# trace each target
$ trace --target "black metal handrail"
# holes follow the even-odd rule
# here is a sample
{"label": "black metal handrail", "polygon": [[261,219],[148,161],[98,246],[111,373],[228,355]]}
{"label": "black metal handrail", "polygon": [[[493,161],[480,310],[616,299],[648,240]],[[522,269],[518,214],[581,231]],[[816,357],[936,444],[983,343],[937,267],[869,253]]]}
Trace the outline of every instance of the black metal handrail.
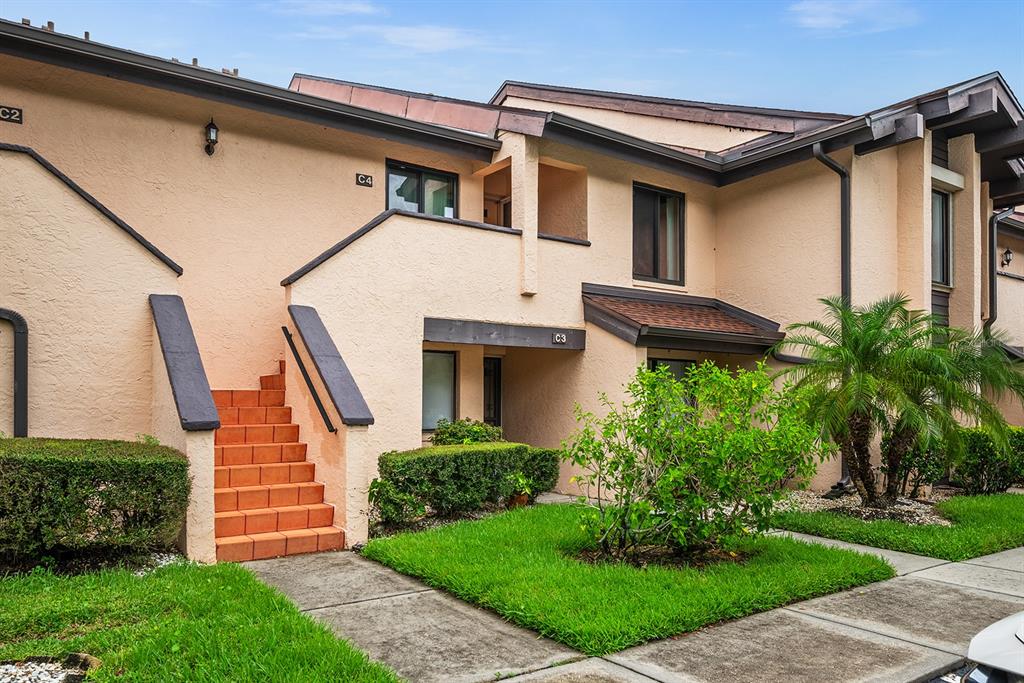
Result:
{"label": "black metal handrail", "polygon": [[316,406],[329,432],[333,433],[337,432],[337,428],[333,424],[329,417],[321,400],[313,384],[310,376],[299,354],[292,335],[286,326],[282,326],[281,328],[304,380],[314,400]]}

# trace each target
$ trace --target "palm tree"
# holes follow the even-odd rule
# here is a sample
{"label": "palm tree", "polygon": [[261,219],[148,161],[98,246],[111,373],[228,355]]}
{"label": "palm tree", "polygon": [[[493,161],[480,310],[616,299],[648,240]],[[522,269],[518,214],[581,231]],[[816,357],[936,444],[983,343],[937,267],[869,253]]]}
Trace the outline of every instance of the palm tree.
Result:
{"label": "palm tree", "polygon": [[[1008,392],[1024,401],[1024,365],[1009,360],[998,334],[982,334],[941,326],[933,316],[907,308],[909,300],[901,295],[893,295],[864,307],[850,307],[840,297],[821,299],[827,313],[824,320],[790,325],[791,334],[778,345],[778,349],[800,349],[809,362],[783,370],[812,395],[811,417],[821,425],[825,436],[836,442],[849,466],[851,479],[866,507],[888,507],[894,503],[899,491],[898,471],[904,458],[916,444],[938,439],[955,452],[959,443],[959,425],[976,424],[988,430],[997,444],[1006,447],[1006,421],[993,402]],[[882,444],[882,461],[889,476],[883,488],[871,464],[872,447],[880,433],[888,436]]]}

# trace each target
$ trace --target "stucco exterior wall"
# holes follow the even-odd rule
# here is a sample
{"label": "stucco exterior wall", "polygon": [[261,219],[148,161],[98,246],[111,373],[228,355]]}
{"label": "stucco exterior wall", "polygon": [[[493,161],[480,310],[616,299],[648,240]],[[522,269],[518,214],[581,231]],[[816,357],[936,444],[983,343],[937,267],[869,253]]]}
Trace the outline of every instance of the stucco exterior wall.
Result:
{"label": "stucco exterior wall", "polygon": [[931,132],[926,130],[924,139],[905,143],[897,147],[898,171],[896,187],[897,195],[897,275],[898,289],[907,296],[913,309],[931,311],[932,270],[931,256]]}
{"label": "stucco exterior wall", "polygon": [[851,228],[853,272],[852,291],[853,302],[866,304],[901,290],[899,279],[899,216],[898,193],[893,191],[898,185],[899,164],[897,147],[865,155],[853,155],[851,161]]}
{"label": "stucco exterior wall", "polygon": [[[998,296],[998,317],[994,327],[1004,332],[1010,343],[1017,346],[1024,346],[1024,281],[1004,276],[997,276]],[[1005,250],[1005,245],[1000,250]]]}
{"label": "stucco exterior wall", "polygon": [[[137,434],[150,432],[153,388],[152,349],[155,343],[148,297],[151,293],[177,293],[177,280],[174,272],[25,153],[0,151],[0,261],[4,270],[0,282],[0,305],[23,314],[29,326],[29,435],[72,438],[104,438],[135,439]],[[0,369],[5,395],[9,395],[13,358],[9,351],[0,354]],[[4,402],[1,430],[10,433],[10,403]],[[0,336],[8,346],[9,325]]]}
{"label": "stucco exterior wall", "polygon": [[956,137],[949,141],[949,155],[950,169],[964,176],[964,189],[952,194],[952,231],[953,289],[950,295],[950,325],[969,330],[979,329],[981,325],[982,281],[986,276],[982,264],[983,243],[986,237],[987,224],[983,225],[981,219],[980,154],[975,152],[974,134]]}
{"label": "stucco exterior wall", "polygon": [[545,111],[553,111],[658,143],[709,151],[718,151],[764,135],[766,131],[737,128],[657,117],[569,104],[536,100],[520,97],[509,97],[502,103],[506,106]]}
{"label": "stucco exterior wall", "polygon": [[[817,298],[840,295],[839,178],[817,160],[810,160],[769,174],[723,187],[717,198],[716,296],[730,303],[751,310],[783,324],[818,319],[823,311]],[[836,160],[847,166],[850,162],[849,155],[834,154]],[[855,274],[859,264],[854,263]]]}
{"label": "stucco exterior wall", "polygon": [[[179,284],[213,388],[256,388],[256,378],[271,371],[284,346],[279,327],[282,278],[385,209],[385,157],[460,173],[459,217],[482,220],[482,181],[470,174],[483,164],[444,154],[264,114],[237,107],[0,55],[0,101],[25,110],[25,124],[0,129],[0,141],[33,147],[178,262],[185,270]],[[213,157],[204,153],[204,126],[212,117],[218,125],[221,140]],[[373,174],[373,188],[355,186],[355,173]]]}

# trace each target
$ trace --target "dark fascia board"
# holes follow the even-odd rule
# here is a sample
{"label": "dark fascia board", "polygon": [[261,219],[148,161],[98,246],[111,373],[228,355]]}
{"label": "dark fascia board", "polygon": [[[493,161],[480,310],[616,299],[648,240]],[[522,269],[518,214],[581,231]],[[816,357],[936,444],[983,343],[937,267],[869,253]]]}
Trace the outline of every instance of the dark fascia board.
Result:
{"label": "dark fascia board", "polygon": [[588,295],[625,298],[654,303],[675,303],[704,306],[715,308],[768,332],[777,332],[780,327],[780,323],[715,298],[669,292],[659,292],[626,287],[588,283],[582,283],[582,292],[585,298]]}
{"label": "dark fascia board", "polygon": [[343,423],[352,426],[374,424],[374,419],[355,381],[315,308],[301,305],[289,305],[288,310],[311,359]]}
{"label": "dark fascia board", "polygon": [[493,106],[506,97],[506,91],[511,87],[599,98],[622,101],[665,105],[675,107],[700,109],[717,112],[759,115],[774,118],[787,118],[843,120],[850,117],[843,114],[805,111],[685,100],[661,97],[542,84],[505,80],[489,101]]}
{"label": "dark fascia board", "polygon": [[1024,351],[1008,344],[1000,343],[1001,346],[1006,354],[1013,360],[1024,362]]}
{"label": "dark fascia board", "polygon": [[0,150],[26,154],[59,180],[111,222],[127,234],[155,257],[179,276],[183,273],[182,267],[175,262],[109,209],[67,176],[41,155],[30,147],[0,142]]}
{"label": "dark fascia board", "polygon": [[219,414],[213,400],[208,380],[183,300],[179,295],[150,294],[149,301],[168,377],[182,429],[189,431],[205,431],[220,428]]}
{"label": "dark fascia board", "polygon": [[552,112],[547,115],[542,135],[544,139],[615,156],[622,159],[686,177],[711,185],[719,185],[721,165],[710,152],[704,157],[683,152],[605,127],[558,113]]}
{"label": "dark fascia board", "polygon": [[[584,329],[563,327],[531,326],[468,320],[424,317],[424,341],[433,342],[563,350],[584,350],[586,345],[586,333]],[[565,343],[554,343],[555,335],[565,335]]]}
{"label": "dark fascia board", "polygon": [[238,77],[11,22],[0,19],[0,52],[76,70],[83,71],[326,126],[460,155],[489,162],[501,143],[495,139],[464,131],[415,121],[325,99]]}
{"label": "dark fascia board", "polygon": [[1010,279],[1020,281],[1024,281],[1024,275],[1021,275],[1004,271],[997,271],[997,275]]}
{"label": "dark fascia board", "polygon": [[561,242],[575,245],[588,247],[591,246],[590,240],[538,232],[538,239]]}
{"label": "dark fascia board", "polygon": [[1024,178],[1016,178],[1014,179],[1008,179],[992,181],[989,185],[989,194],[993,202],[993,208],[998,209],[1014,207],[1024,202]]}
{"label": "dark fascia board", "polygon": [[522,234],[521,230],[472,221],[422,214],[403,210],[391,209],[379,214],[364,225],[304,265],[281,281],[281,286],[289,286],[325,262],[357,240],[393,216],[403,216],[428,221],[518,236]]}
{"label": "dark fascia board", "polygon": [[1011,216],[1003,219],[999,223],[999,229],[1000,233],[1021,239],[1024,239],[1024,222],[1016,219]]}

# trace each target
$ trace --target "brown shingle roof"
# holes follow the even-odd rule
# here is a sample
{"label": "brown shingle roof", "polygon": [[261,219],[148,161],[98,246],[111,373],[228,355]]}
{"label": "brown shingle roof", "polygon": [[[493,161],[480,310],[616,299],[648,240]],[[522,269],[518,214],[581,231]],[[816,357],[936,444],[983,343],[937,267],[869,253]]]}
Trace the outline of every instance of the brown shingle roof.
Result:
{"label": "brown shingle roof", "polygon": [[658,302],[607,296],[588,296],[590,300],[607,309],[633,321],[639,325],[697,331],[757,335],[764,333],[763,329],[710,305],[670,302]]}

